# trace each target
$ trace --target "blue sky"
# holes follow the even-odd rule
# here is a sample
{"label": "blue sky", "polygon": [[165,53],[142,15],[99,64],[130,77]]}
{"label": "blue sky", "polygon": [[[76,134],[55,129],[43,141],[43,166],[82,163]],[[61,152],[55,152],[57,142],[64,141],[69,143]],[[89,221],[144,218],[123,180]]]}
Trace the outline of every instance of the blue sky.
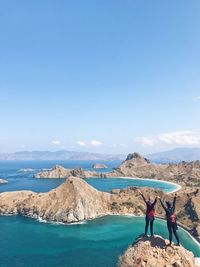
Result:
{"label": "blue sky", "polygon": [[38,1],[27,1],[23,0],[13,1],[0,0],[0,114],[1,118],[0,139],[0,152],[39,149],[55,150],[60,149],[113,153],[125,153],[136,151],[146,153],[168,149],[179,146],[200,146],[200,34],[199,30],[200,20],[200,1],[173,0],[169,1],[114,0]]}

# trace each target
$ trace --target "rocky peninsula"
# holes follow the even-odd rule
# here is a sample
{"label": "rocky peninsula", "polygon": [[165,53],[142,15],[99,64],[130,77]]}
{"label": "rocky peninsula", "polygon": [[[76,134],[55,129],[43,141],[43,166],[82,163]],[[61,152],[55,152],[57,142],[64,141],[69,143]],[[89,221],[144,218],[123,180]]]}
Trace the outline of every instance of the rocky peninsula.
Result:
{"label": "rocky peninsula", "polygon": [[0,215],[7,214],[13,215],[18,214],[35,218],[40,218],[44,220],[68,223],[81,221],[95,218],[102,215],[110,213],[110,198],[111,194],[98,191],[92,187],[83,180],[79,178],[73,177],[69,177],[66,181],[57,188],[52,190],[47,193],[35,193],[31,191],[27,191],[5,192],[0,194]]}
{"label": "rocky peninsula", "polygon": [[125,161],[123,161],[121,165],[113,171],[109,173],[106,173],[106,177],[129,177],[148,178],[152,178],[175,182],[183,185],[194,186],[200,186],[200,162],[199,160],[191,162],[187,162],[183,161],[179,163],[163,164],[158,164],[152,163],[147,159],[143,157],[138,153],[133,153],[128,155]]}
{"label": "rocky peninsula", "polygon": [[166,247],[169,241],[164,239],[160,236],[156,236],[149,238],[144,237],[138,239],[135,243],[126,250],[124,254],[120,257],[118,267],[148,267],[152,266],[161,267],[165,266],[182,267],[197,267],[193,253],[188,251],[184,247],[180,246]]}

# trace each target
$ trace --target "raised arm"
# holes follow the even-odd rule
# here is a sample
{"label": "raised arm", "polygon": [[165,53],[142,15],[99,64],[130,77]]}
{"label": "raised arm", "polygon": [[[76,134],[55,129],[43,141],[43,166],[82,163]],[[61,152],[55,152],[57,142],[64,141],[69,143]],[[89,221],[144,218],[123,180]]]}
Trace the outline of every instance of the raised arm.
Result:
{"label": "raised arm", "polygon": [[167,211],[167,209],[164,204],[162,200],[159,198],[161,204],[164,210]]}
{"label": "raised arm", "polygon": [[176,193],[173,201],[173,211],[175,211],[176,203],[176,195],[177,197]]}
{"label": "raised arm", "polygon": [[153,205],[155,205],[157,201],[157,197],[156,197],[153,203]]}
{"label": "raised arm", "polygon": [[147,202],[142,192],[139,192],[143,199],[146,204],[147,204]]}

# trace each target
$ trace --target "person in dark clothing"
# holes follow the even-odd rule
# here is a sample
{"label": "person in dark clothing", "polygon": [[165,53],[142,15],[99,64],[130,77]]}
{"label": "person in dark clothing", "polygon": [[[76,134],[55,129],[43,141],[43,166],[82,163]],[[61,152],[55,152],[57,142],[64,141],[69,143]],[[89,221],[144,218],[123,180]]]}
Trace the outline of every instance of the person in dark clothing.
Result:
{"label": "person in dark clothing", "polygon": [[173,233],[176,239],[178,247],[180,243],[178,234],[177,232],[178,228],[176,220],[175,212],[176,200],[176,194],[173,201],[173,203],[166,201],[166,207],[165,205],[161,199],[159,198],[162,206],[166,213],[167,226],[169,234],[169,241],[170,241],[169,245],[171,246],[172,242],[172,237]]}
{"label": "person in dark clothing", "polygon": [[149,225],[150,223],[150,231],[152,237],[153,235],[153,225],[155,218],[155,205],[157,201],[157,196],[154,201],[153,203],[150,198],[149,198],[148,202],[145,198],[143,194],[143,193],[140,192],[140,194],[142,197],[146,205],[146,214],[145,219],[146,223],[145,226],[145,235],[147,235]]}

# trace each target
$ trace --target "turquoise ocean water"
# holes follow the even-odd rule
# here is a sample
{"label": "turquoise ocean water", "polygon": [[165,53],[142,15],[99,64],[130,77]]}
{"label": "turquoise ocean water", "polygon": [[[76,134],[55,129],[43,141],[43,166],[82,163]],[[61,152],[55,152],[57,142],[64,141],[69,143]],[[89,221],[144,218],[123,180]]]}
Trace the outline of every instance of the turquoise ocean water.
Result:
{"label": "turquoise ocean water", "polygon": [[[2,184],[0,187],[0,192],[22,190],[31,190],[37,192],[47,192],[63,183],[65,179],[39,179],[33,178],[34,174],[43,169],[47,169],[52,168],[55,164],[59,164],[68,168],[82,167],[87,170],[91,170],[91,167],[94,162],[92,161],[62,161],[58,162],[50,161],[26,161],[24,162],[0,161],[0,178],[3,178],[7,180],[9,184]],[[87,182],[99,190],[104,191],[109,191],[115,188],[121,189],[130,186],[138,186],[142,187],[147,186],[161,189],[165,191],[165,192],[169,192],[177,188],[175,185],[152,180],[137,180],[113,178],[111,179],[104,179],[88,178],[90,179],[85,179]],[[113,161],[111,162],[105,162],[109,169],[96,170],[100,172],[110,171],[119,164],[119,161]]]}
{"label": "turquoise ocean water", "polygon": [[[64,266],[71,267],[115,267],[119,256],[143,231],[144,225],[144,218],[121,216],[108,216],[96,219],[82,224],[64,225],[59,225],[47,223],[42,223],[35,220],[18,216],[0,216],[0,267],[36,266],[40,267],[45,266],[60,267]],[[32,178],[33,173],[41,168],[50,168],[53,162],[21,162],[16,163],[12,162],[0,162],[0,178],[4,178],[8,180],[10,184],[0,186],[1,191],[25,189],[31,189],[38,192],[44,192],[59,185],[63,180],[44,179],[40,180]],[[89,183],[99,189],[107,191],[113,188],[119,188],[130,185],[131,180],[122,179],[118,180],[110,178],[107,182],[103,179],[89,179]],[[191,237],[179,227],[179,234],[181,238],[181,243],[188,249],[192,251],[196,256],[200,256],[200,249]],[[162,235],[163,237],[167,237],[166,222],[159,220],[155,220],[155,233]],[[65,162],[65,167],[73,167],[72,165],[78,164],[83,167],[90,168],[91,162],[77,162],[69,163]],[[23,168],[30,168],[34,170],[28,172],[18,171]],[[109,164],[110,168],[117,166],[114,162]],[[169,185],[162,189],[170,190]],[[155,187],[159,186],[155,183]]]}

